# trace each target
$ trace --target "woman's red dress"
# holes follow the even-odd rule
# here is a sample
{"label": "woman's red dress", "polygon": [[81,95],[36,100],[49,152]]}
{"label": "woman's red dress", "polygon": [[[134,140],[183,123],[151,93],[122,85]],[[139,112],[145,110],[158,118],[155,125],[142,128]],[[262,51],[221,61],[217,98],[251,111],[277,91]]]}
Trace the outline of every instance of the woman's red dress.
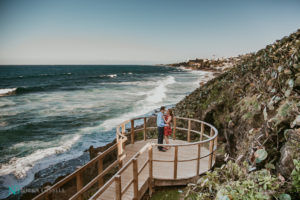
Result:
{"label": "woman's red dress", "polygon": [[[172,133],[172,131],[170,123],[169,124],[168,122],[169,126],[165,126],[164,129],[164,135],[166,136],[170,136]],[[165,119],[167,121],[169,116],[166,116]]]}

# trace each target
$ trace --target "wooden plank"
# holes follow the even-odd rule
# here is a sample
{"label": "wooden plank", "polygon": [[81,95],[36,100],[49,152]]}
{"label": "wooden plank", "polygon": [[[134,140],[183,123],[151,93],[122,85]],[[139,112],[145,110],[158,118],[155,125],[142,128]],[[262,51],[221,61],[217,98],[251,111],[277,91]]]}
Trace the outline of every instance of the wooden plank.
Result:
{"label": "wooden plank", "polygon": [[134,126],[134,120],[131,120],[131,144],[134,144],[134,137],[135,133]]}
{"label": "wooden plank", "polygon": [[[161,152],[147,143],[150,142],[158,142],[154,139],[150,139],[146,141],[137,141],[133,144],[128,144],[123,154],[126,155],[123,160],[124,166],[127,166],[128,162],[137,154],[135,153],[142,151],[137,158],[138,159],[137,168],[140,173],[138,176],[138,197],[140,198],[147,189],[151,194],[151,184],[150,177],[151,175],[155,185],[176,185],[185,184],[191,181],[195,176],[197,165],[198,152],[199,144],[195,144],[187,146],[177,146],[177,152],[170,150],[166,152]],[[121,186],[122,199],[133,199],[134,195],[134,186],[129,182],[133,181],[133,165],[130,165],[126,170],[122,170],[121,179],[122,177]],[[97,199],[101,200],[110,199],[116,199],[115,193],[116,189],[116,184],[112,184],[105,189],[105,190]],[[199,164],[199,174],[208,170],[209,156],[206,157],[202,158]],[[201,144],[200,157],[207,155],[210,151]],[[174,173],[171,169],[175,164],[174,163],[176,155],[177,153],[177,172],[176,179],[174,179]],[[170,139],[170,144],[186,144],[188,141],[174,140]],[[173,157],[174,158],[174,162],[154,162],[153,160],[168,160]],[[152,157],[152,167],[149,160],[149,166],[144,163],[149,159],[150,161]],[[184,160],[194,160],[187,162],[179,162]],[[144,152],[145,146],[149,153]],[[145,169],[141,171],[141,170],[145,165]]]}
{"label": "wooden plank", "polygon": [[134,194],[133,199],[136,200],[138,199],[138,163],[136,158],[134,158],[133,161],[133,188]]}
{"label": "wooden plank", "polygon": [[121,200],[121,177],[120,175],[116,175],[114,179],[115,179],[115,194],[116,200]]}
{"label": "wooden plank", "polygon": [[178,146],[175,146],[174,153],[174,177],[172,178],[176,179],[177,177],[177,172],[178,158]]}
{"label": "wooden plank", "polygon": [[174,115],[173,120],[173,127],[174,125],[173,130],[173,140],[177,139],[176,138],[176,118]]}
{"label": "wooden plank", "polygon": [[144,141],[146,141],[147,137],[147,128],[146,121],[147,123],[146,118],[146,116],[144,119]]}
{"label": "wooden plank", "polygon": [[188,120],[188,132],[187,141],[190,142],[191,132],[191,120]]}

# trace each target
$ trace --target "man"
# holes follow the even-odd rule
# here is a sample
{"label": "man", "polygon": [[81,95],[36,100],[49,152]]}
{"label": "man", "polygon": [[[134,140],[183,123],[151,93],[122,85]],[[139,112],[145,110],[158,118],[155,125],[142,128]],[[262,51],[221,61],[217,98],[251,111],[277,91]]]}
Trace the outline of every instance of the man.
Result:
{"label": "man", "polygon": [[[158,144],[163,144],[164,130],[164,128],[166,125],[164,121],[163,116],[165,111],[165,107],[163,105],[160,109],[160,111],[157,115],[157,121],[158,137]],[[162,146],[158,146],[158,150],[164,152],[165,152],[164,148]]]}

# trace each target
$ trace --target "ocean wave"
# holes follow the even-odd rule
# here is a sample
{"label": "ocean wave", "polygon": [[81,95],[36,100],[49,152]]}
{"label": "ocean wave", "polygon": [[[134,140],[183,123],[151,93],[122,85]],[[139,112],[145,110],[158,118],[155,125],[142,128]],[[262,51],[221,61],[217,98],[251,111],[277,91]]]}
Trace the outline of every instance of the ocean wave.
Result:
{"label": "ocean wave", "polygon": [[[111,74],[107,75],[100,75],[99,77],[103,78],[104,77],[114,78],[117,77],[117,74]],[[94,78],[96,77],[91,77]]]}
{"label": "ocean wave", "polygon": [[17,89],[18,88],[8,88],[6,89],[0,89],[0,96],[7,96],[15,93]]}
{"label": "ocean wave", "polygon": [[123,114],[115,118],[109,119],[103,122],[100,127],[107,131],[110,130],[115,127],[119,124],[128,119],[143,115],[146,113],[148,113],[161,106],[161,104],[166,97],[167,87],[169,85],[176,83],[175,78],[172,76],[167,76],[164,80],[156,81],[157,84],[155,88],[154,88],[148,92],[147,92],[143,95],[146,95],[145,99],[139,101],[135,103],[134,109],[133,111]]}
{"label": "ocean wave", "polygon": [[[61,144],[61,146],[42,149],[37,150],[33,153],[27,156],[18,158],[16,157],[12,158],[8,163],[0,165],[0,176],[2,176],[10,174],[14,174],[15,177],[19,179],[25,178],[29,170],[30,170],[40,161],[44,158],[47,157],[57,154],[60,154],[70,149],[74,143],[75,143],[79,140],[81,136],[80,135],[76,135],[71,138],[72,139],[67,138],[61,139],[61,141],[65,141]],[[19,144],[19,146],[26,145],[24,144]],[[45,161],[48,162],[50,161]]]}

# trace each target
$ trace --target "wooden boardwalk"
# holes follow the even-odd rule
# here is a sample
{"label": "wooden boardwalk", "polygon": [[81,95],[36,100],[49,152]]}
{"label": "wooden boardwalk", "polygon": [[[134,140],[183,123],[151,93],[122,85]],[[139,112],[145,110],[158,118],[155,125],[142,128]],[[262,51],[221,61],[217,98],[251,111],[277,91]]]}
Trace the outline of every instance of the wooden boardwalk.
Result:
{"label": "wooden boardwalk", "polygon": [[[164,152],[158,151],[158,148],[153,148],[153,178],[156,180],[173,180],[174,173],[173,172],[174,164],[173,160],[175,152],[173,147],[168,150],[169,151]],[[178,167],[177,174],[178,172],[177,179],[189,179],[195,177],[196,171],[197,161],[193,160],[195,161],[179,162]],[[157,140],[153,139],[151,140],[143,141],[139,141],[133,144],[127,145],[124,152],[126,156],[122,162],[126,163],[139,151],[146,145],[150,142],[157,143]],[[197,145],[191,146],[183,146],[178,153],[178,161],[195,159],[197,156]],[[131,165],[122,173],[121,178],[121,187],[124,188],[132,181],[133,177],[133,164],[129,164]],[[143,189],[141,188],[149,183],[147,183],[149,176],[149,164],[147,164],[138,176],[138,186],[139,191]],[[101,196],[96,199],[103,200],[116,199],[115,195],[116,187],[113,183]],[[198,174],[202,174],[208,170],[208,164],[209,158],[208,157],[201,159],[201,162]],[[148,155],[147,150],[138,157],[138,169],[140,170],[148,159]],[[126,200],[133,199],[134,195],[133,186],[132,184],[124,194],[123,193],[122,199]],[[177,140],[172,140],[171,138],[170,143],[173,144],[187,144],[187,141]],[[201,150],[201,156],[205,156],[210,153],[204,146]],[[162,162],[156,160],[161,160]]]}
{"label": "wooden boardwalk", "polygon": [[[120,200],[140,200],[147,190],[151,195],[153,187],[158,186],[185,185],[198,178],[200,174],[203,174],[212,168],[215,162],[215,152],[217,148],[217,141],[218,131],[214,126],[200,120],[180,117],[174,117],[172,138],[169,145],[164,144],[169,150],[165,152],[158,151],[157,146],[157,139],[152,139],[148,139],[148,131],[152,131],[151,137],[153,138],[153,130],[156,131],[156,127],[147,126],[149,119],[155,117],[142,117],[128,120],[117,126],[116,133],[116,143],[81,167],[35,197],[34,200],[52,200],[57,199],[82,200],[86,199],[93,200],[109,200],[113,199]],[[76,183],[76,189],[66,196],[58,196],[53,192],[75,179]],[[94,175],[92,179],[87,182],[84,180],[85,172],[92,167],[96,167],[97,172]],[[105,157],[116,153],[116,160],[114,160],[107,167],[104,162]],[[186,132],[186,141],[176,139],[178,131],[182,132]],[[135,141],[136,136],[143,134],[143,140],[139,141]],[[105,181],[107,174],[112,178]],[[135,121],[138,121],[139,127],[135,127]],[[191,141],[193,136],[198,141]],[[142,126],[140,124],[141,120],[144,122]],[[185,127],[179,127],[176,123],[180,125]]]}

